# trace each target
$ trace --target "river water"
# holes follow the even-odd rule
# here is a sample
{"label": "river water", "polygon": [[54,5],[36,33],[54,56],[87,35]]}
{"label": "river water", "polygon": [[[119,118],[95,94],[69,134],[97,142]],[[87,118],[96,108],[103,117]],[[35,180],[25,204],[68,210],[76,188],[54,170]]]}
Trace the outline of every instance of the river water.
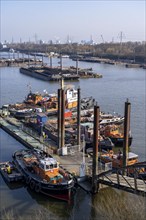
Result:
{"label": "river water", "polygon": [[[119,219],[123,213],[117,214],[115,211],[117,204],[119,208],[124,202],[126,211],[126,205],[137,199],[142,207],[141,198],[128,193],[108,188],[104,188],[96,196],[92,197],[81,190],[78,189],[71,204],[51,199],[31,192],[27,187],[18,185],[10,186],[5,183],[4,179],[0,176],[1,187],[0,204],[1,219],[16,219],[16,215],[18,219],[73,219],[115,219]],[[114,65],[79,62],[79,68],[93,68],[93,71],[103,75],[103,78],[95,79],[82,79],[78,82],[71,82],[76,88],[81,87],[81,96],[86,97],[93,96],[98,103],[102,111],[124,115],[124,108],[126,99],[128,98],[131,105],[131,129],[133,137],[133,142],[131,147],[131,151],[139,155],[139,160],[142,161],[146,160],[146,122],[145,118],[146,106],[145,96],[146,88],[146,73],[145,69],[127,68],[121,65]],[[1,91],[0,95],[1,101],[0,105],[11,103],[22,102],[25,98],[29,91],[29,84],[33,92],[37,91],[41,93],[46,89],[50,93],[58,92],[57,90],[60,86],[58,82],[46,82],[24,75],[19,72],[19,67],[0,67],[0,75]],[[0,128],[0,161],[10,160],[13,152],[18,149],[23,147],[22,145],[2,130]],[[63,59],[63,67],[76,66],[75,62],[69,59]],[[53,65],[58,66],[59,59],[53,57]],[[131,212],[137,215],[139,211],[133,210]],[[48,58],[44,58],[45,63],[49,62]],[[112,208],[114,204],[115,209]],[[110,198],[108,201],[107,196]]]}

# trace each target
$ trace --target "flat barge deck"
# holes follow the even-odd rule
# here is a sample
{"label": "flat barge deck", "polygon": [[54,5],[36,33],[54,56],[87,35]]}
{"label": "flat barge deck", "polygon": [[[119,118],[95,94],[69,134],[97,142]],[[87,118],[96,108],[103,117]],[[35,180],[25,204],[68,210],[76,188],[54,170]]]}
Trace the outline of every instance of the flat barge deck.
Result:
{"label": "flat barge deck", "polygon": [[102,78],[102,75],[91,72],[81,69],[78,70],[78,73],[75,68],[64,68],[62,69],[58,67],[48,67],[44,66],[40,67],[36,67],[32,66],[34,67],[26,67],[28,68],[21,67],[20,69],[20,73],[36,78],[47,81],[58,81],[62,79],[62,78],[66,81],[73,81],[78,80],[81,78],[85,79],[90,78]]}

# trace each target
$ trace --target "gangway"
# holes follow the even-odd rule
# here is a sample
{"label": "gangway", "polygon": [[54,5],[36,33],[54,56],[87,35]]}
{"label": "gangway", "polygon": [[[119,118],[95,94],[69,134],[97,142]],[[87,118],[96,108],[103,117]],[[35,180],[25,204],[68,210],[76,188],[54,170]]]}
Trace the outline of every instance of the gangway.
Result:
{"label": "gangway", "polygon": [[101,173],[98,175],[96,175],[97,183],[100,184],[108,185],[109,186],[127,191],[132,193],[144,195],[145,197],[146,193],[146,161],[144,162],[136,163],[136,164],[128,166],[122,168],[109,170]]}

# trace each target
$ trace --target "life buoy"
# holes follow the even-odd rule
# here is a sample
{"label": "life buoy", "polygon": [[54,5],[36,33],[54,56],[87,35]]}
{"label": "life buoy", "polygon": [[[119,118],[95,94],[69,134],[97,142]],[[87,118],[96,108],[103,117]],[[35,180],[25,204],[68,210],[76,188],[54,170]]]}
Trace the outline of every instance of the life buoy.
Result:
{"label": "life buoy", "polygon": [[30,183],[30,188],[33,190],[35,186],[35,183],[32,179]]}
{"label": "life buoy", "polygon": [[26,179],[26,184],[29,184],[31,180],[32,179],[28,176]]}
{"label": "life buoy", "polygon": [[36,184],[35,186],[35,190],[38,194],[41,190],[41,185],[40,184]]}

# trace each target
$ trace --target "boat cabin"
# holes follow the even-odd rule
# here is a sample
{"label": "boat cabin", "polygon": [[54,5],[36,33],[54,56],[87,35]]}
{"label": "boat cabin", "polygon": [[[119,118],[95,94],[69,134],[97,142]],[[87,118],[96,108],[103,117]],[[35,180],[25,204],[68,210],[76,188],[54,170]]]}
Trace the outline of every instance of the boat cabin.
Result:
{"label": "boat cabin", "polygon": [[37,174],[44,180],[47,180],[45,181],[55,184],[53,183],[58,183],[62,182],[63,177],[62,176],[59,172],[59,166],[57,162],[54,158],[46,157],[45,159],[41,159],[38,166],[34,166],[34,169]]}
{"label": "boat cabin", "polygon": [[57,168],[58,168],[58,166],[57,161],[53,158],[47,157],[49,158],[46,158],[42,160],[40,160],[40,162],[39,167],[45,171],[45,172],[50,171],[52,171],[52,169]]}
{"label": "boat cabin", "polygon": [[77,103],[78,95],[77,90],[73,88],[75,87],[69,85],[65,87],[65,101],[66,99],[65,104],[67,109],[73,108],[77,107]]}

